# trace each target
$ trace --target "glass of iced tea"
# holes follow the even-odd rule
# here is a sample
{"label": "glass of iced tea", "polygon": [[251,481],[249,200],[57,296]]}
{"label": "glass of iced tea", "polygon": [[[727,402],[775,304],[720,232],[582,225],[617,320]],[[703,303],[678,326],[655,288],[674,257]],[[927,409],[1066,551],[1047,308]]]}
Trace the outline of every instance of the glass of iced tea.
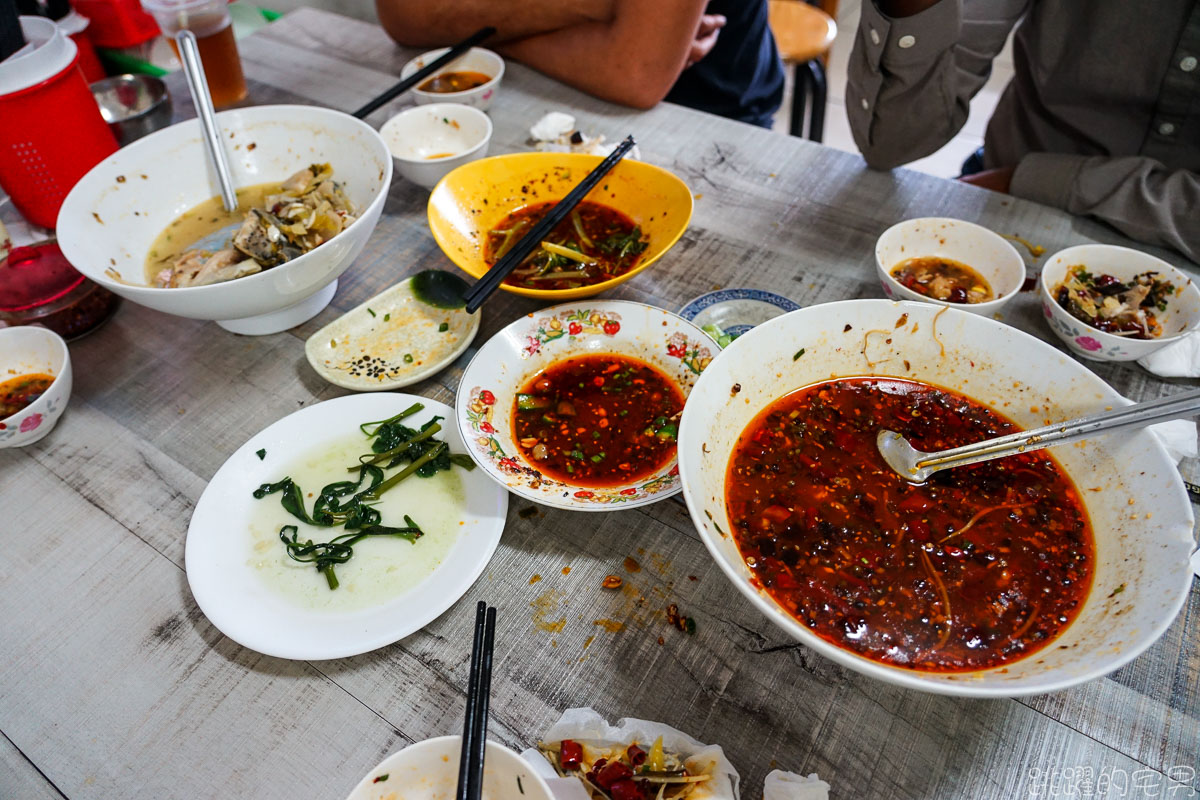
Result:
{"label": "glass of iced tea", "polygon": [[228,9],[227,0],[142,0],[143,7],[153,15],[178,56],[178,49],[173,37],[180,30],[190,30],[196,36],[200,55],[213,103],[216,108],[229,107],[246,97],[247,89],[233,31],[232,18]]}

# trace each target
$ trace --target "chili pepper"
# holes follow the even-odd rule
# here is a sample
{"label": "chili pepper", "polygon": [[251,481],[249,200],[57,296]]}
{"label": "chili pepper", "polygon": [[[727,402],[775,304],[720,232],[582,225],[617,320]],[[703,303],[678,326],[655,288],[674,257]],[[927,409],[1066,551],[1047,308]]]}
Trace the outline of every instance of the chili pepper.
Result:
{"label": "chili pepper", "polygon": [[615,760],[607,763],[596,772],[595,784],[603,789],[610,790],[615,783],[631,777],[633,773],[631,768],[627,765],[620,761]]}
{"label": "chili pepper", "polygon": [[638,782],[631,779],[626,779],[615,782],[609,789],[613,800],[644,800],[645,796],[641,786]]}
{"label": "chili pepper", "polygon": [[562,740],[560,747],[560,767],[567,772],[581,769],[583,753],[582,747],[579,743],[572,740]]}

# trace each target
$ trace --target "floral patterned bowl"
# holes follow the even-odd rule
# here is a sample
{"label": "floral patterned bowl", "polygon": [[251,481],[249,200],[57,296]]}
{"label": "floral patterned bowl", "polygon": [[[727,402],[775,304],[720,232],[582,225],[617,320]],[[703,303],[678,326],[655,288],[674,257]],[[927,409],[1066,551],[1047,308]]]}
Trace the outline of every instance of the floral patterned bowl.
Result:
{"label": "floral patterned bowl", "polygon": [[[1043,315],[1050,327],[1074,354],[1087,359],[1101,361],[1128,361],[1142,358],[1181,338],[1200,326],[1200,291],[1189,276],[1161,259],[1133,249],[1118,246],[1092,244],[1067,248],[1052,255],[1044,265],[1039,283],[1039,292]],[[1174,284],[1177,290],[1166,311],[1158,316],[1164,335],[1152,340],[1133,339],[1104,332],[1090,326],[1070,315],[1054,298],[1055,289],[1064,279],[1069,268],[1083,264],[1092,274],[1109,274],[1125,282],[1142,272],[1155,271]]]}
{"label": "floral patterned bowl", "polygon": [[19,447],[34,443],[47,435],[53,428],[67,406],[72,387],[72,374],[68,348],[64,340],[57,333],[35,325],[0,329],[0,382],[33,372],[53,375],[55,379],[46,392],[31,404],[15,414],[0,420],[0,448]]}
{"label": "floral patterned bowl", "polygon": [[548,308],[523,317],[496,334],[478,351],[466,370],[459,388],[456,411],[459,428],[474,460],[493,478],[516,494],[543,505],[576,510],[599,511],[648,505],[678,492],[681,488],[676,458],[655,473],[632,483],[599,488],[569,485],[543,474],[524,459],[512,436],[512,415],[517,393],[530,377],[555,362],[577,355],[612,353],[635,357],[655,366],[673,379],[685,398],[719,349],[699,327],[670,312],[640,303],[624,301],[580,301]]}

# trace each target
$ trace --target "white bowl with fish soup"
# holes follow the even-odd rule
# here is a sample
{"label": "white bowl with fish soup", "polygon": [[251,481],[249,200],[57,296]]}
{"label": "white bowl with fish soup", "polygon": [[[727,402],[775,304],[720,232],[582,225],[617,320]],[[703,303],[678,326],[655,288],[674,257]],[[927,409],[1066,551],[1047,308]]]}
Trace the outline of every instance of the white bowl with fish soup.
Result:
{"label": "white bowl with fish soup", "polygon": [[[265,334],[288,329],[316,315],[334,297],[338,277],[359,255],[379,218],[392,176],[392,160],[380,136],[368,125],[344,113],[310,106],[261,106],[218,113],[241,208],[231,215],[221,207],[217,184],[205,158],[198,120],[183,122],[139,140],[99,163],[72,189],[59,212],[58,241],[66,257],[83,275],[132,301],[175,316],[211,320],[236,333]],[[192,249],[208,253],[179,263]]]}
{"label": "white bowl with fish soup", "polygon": [[[1130,248],[1095,244],[1070,247],[1051,255],[1043,268],[1038,287],[1043,315],[1050,327],[1074,354],[1090,360],[1107,361],[1127,361],[1142,358],[1176,341],[1200,326],[1200,290],[1187,274],[1158,258]],[[1094,324],[1081,318],[1096,314]],[[1102,330],[1097,324],[1116,332]]]}

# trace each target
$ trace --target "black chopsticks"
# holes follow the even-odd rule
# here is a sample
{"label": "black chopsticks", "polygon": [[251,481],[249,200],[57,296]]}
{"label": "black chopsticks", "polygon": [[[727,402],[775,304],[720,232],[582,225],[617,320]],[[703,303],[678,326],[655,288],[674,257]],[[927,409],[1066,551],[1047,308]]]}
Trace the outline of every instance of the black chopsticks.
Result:
{"label": "black chopsticks", "polygon": [[496,609],[481,600],[477,606],[469,679],[456,800],[479,800],[482,788],[493,655]]}
{"label": "black chopsticks", "polygon": [[450,48],[447,52],[375,98],[353,113],[356,118],[362,119],[388,102],[418,84],[427,77],[458,57],[496,32],[494,27],[488,26],[477,31],[469,37]]}
{"label": "black chopsticks", "polygon": [[561,200],[490,269],[472,286],[465,297],[467,313],[473,313],[494,292],[511,271],[523,261],[526,257],[583,199],[600,181],[629,151],[636,143],[630,134],[611,153]]}

